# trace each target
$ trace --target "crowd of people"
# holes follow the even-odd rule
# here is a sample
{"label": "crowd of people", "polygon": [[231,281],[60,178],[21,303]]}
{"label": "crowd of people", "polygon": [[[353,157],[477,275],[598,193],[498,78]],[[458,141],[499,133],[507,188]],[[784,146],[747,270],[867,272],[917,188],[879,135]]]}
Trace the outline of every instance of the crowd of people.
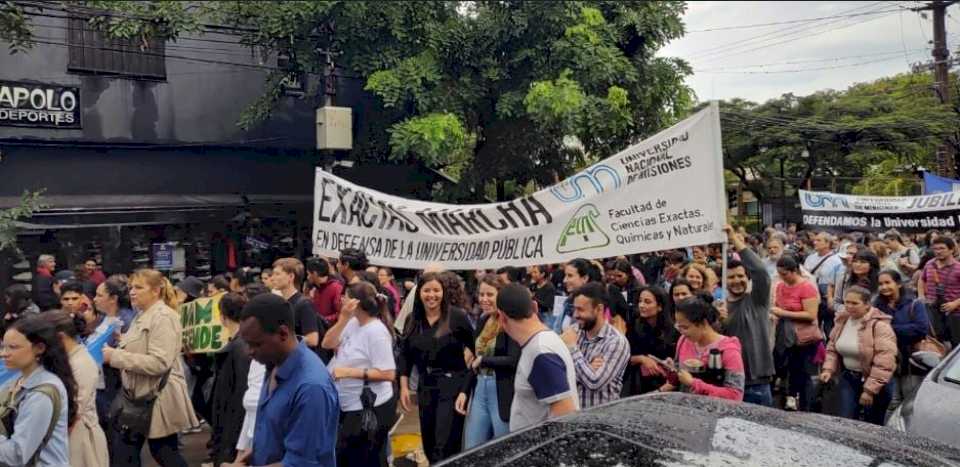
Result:
{"label": "crowd of people", "polygon": [[[217,465],[387,466],[390,454],[389,433],[401,412],[418,417],[424,453],[432,464],[544,420],[635,395],[675,391],[796,411],[817,411],[877,424],[919,385],[919,377],[907,359],[922,343],[955,346],[960,342],[960,266],[952,233],[931,232],[913,237],[893,231],[872,235],[798,231],[793,225],[752,235],[726,225],[730,249],[709,245],[597,260],[575,259],[563,264],[456,273],[438,264],[398,279],[390,268],[371,265],[363,251],[347,248],[336,258],[281,258],[259,271],[244,270],[215,277],[207,284],[189,276],[174,285],[163,272],[148,269],[107,277],[92,260],[75,271],[58,271],[53,256],[40,255],[31,291],[17,284],[4,291],[2,356],[10,376],[0,394],[0,465],[140,466],[143,445],[161,466],[185,466],[179,437],[210,424],[209,461]],[[227,341],[213,353],[199,353],[185,347],[179,305],[205,297],[215,297]]]}

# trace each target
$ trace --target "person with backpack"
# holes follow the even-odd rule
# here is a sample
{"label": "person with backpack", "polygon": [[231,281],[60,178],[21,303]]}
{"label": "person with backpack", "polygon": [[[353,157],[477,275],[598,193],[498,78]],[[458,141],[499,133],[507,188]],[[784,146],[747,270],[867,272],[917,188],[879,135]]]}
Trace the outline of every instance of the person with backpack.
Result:
{"label": "person with backpack", "polygon": [[77,387],[69,362],[69,357],[53,325],[36,313],[15,322],[5,331],[0,356],[4,361],[6,368],[20,372],[21,376],[0,394],[0,419],[4,433],[0,436],[0,465],[18,466],[39,465],[54,467],[70,467],[68,429],[76,420],[78,410],[76,400]]}
{"label": "person with backpack", "polygon": [[100,371],[99,367],[84,344],[80,340],[80,335],[86,329],[87,323],[83,316],[63,311],[49,311],[40,315],[48,322],[53,325],[69,357],[69,363],[77,385],[77,422],[70,428],[69,441],[70,463],[72,467],[102,467],[108,465],[108,448],[106,436],[99,422],[96,406],[96,392]]}

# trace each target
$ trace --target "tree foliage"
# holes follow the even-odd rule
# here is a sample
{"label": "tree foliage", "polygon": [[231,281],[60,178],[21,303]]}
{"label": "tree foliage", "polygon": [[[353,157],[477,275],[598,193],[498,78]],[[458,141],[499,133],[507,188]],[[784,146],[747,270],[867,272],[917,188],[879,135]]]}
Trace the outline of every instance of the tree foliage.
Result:
{"label": "tree foliage", "polygon": [[865,194],[904,194],[919,167],[932,167],[936,147],[954,132],[960,122],[957,113],[949,106],[940,104],[932,86],[932,77],[927,74],[905,74],[853,86],[844,91],[824,91],[801,97],[787,94],[760,104],[737,99],[721,103],[724,166],[761,199],[779,192],[780,160],[792,189],[805,186],[811,179],[862,178],[861,182],[849,190]]}
{"label": "tree foliage", "polygon": [[0,209],[0,252],[9,248],[16,250],[17,221],[31,217],[35,212],[46,207],[42,200],[42,192],[24,192],[19,205],[15,207],[4,209]]}
{"label": "tree foliage", "polygon": [[241,43],[270,56],[281,52],[291,57],[291,69],[275,72],[266,82],[264,93],[238,123],[248,127],[266,118],[279,100],[278,89],[285,73],[322,73],[330,56],[341,70],[360,78],[377,102],[355,144],[354,158],[405,160],[416,157],[435,169],[460,172],[462,197],[481,198],[488,184],[495,181],[502,198],[506,180],[518,187],[549,184],[589,161],[603,158],[669,125],[688,112],[695,97],[682,80],[691,71],[684,61],[655,55],[662,46],[683,34],[684,2],[610,1],[531,2],[518,0],[385,2],[373,1],[218,1],[182,2],[98,0],[72,4],[104,12],[93,19],[112,34],[127,37],[159,37],[175,41],[183,35],[203,33],[212,24],[238,35]]}

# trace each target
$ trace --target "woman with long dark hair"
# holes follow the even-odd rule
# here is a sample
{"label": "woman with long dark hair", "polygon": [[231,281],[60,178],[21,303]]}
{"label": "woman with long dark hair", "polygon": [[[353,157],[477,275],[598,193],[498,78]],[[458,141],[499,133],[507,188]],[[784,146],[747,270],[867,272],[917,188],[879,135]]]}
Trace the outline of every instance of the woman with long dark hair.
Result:
{"label": "woman with long dark hair", "polygon": [[630,262],[624,259],[617,259],[609,263],[608,271],[612,278],[612,285],[616,287],[626,303],[629,311],[627,321],[632,320],[632,312],[636,311],[637,301],[637,295],[641,285],[639,281],[633,274],[633,267]]}
{"label": "woman with long dark hair", "polygon": [[874,302],[874,307],[892,317],[891,323],[897,342],[899,363],[891,381],[892,398],[888,411],[892,412],[918,388],[923,376],[913,373],[913,366],[909,362],[913,347],[930,333],[930,324],[924,303],[916,297],[904,284],[904,277],[896,270],[885,270],[879,274],[879,295]]}
{"label": "woman with long dark hair", "polygon": [[72,427],[69,434],[70,463],[72,467],[102,467],[107,465],[108,459],[107,441],[104,432],[99,423],[96,407],[96,390],[99,379],[99,367],[78,338],[88,325],[82,316],[72,315],[64,311],[50,311],[40,315],[54,326],[69,357],[69,361],[77,387],[77,398],[78,412],[77,421]]}
{"label": "woman with long dark hair", "polygon": [[[130,304],[128,284],[125,277],[115,275],[98,285],[94,301],[94,309],[83,314],[88,323],[88,327],[82,334],[84,344],[95,360],[103,360],[101,355],[104,340],[114,347],[118,344],[117,331],[124,333],[128,330],[136,315]],[[104,363],[100,376],[96,399],[98,419],[105,433],[109,433],[109,409],[121,386],[120,371]]]}
{"label": "woman with long dark hair", "polygon": [[404,410],[409,412],[414,407],[408,381],[413,368],[417,367],[418,375],[417,400],[424,451],[432,464],[459,453],[465,417],[455,412],[455,400],[466,379],[467,365],[464,357],[466,349],[474,353],[473,331],[464,311],[451,306],[441,273],[427,272],[422,275],[414,300],[413,309],[404,324],[399,356],[401,404]]}
{"label": "woman with long dark hair", "polygon": [[19,284],[15,284],[8,287],[4,293],[4,301],[2,327],[5,329],[26,314],[35,313],[39,313],[41,309],[31,300],[31,292],[23,285]]}
{"label": "woman with long dark hair", "polygon": [[514,379],[521,350],[519,345],[503,331],[498,320],[496,303],[499,291],[508,284],[501,278],[495,275],[487,275],[479,280],[478,295],[479,303],[482,313],[478,323],[476,335],[476,348],[477,356],[470,366],[472,370],[467,381],[457,398],[456,409],[459,414],[467,416],[464,440],[464,449],[470,449],[509,433],[510,410],[514,393]]}
{"label": "woman with long dark hair", "polygon": [[626,336],[630,344],[631,355],[624,379],[623,396],[638,395],[657,390],[666,383],[666,371],[654,358],[664,360],[673,356],[678,337],[672,314],[670,297],[661,287],[645,286],[638,290],[638,303],[634,320],[628,328]]}
{"label": "woman with long dark hair", "polygon": [[837,287],[833,287],[834,312],[837,313],[844,311],[844,307],[843,303],[846,292],[849,288],[856,286],[863,288],[869,291],[873,294],[871,301],[876,299],[878,288],[878,277],[881,270],[880,261],[877,255],[869,249],[863,247],[851,260],[850,266],[846,272],[842,281],[838,281]]}
{"label": "woman with long dark hair", "polygon": [[[387,467],[386,448],[389,430],[395,420],[396,404],[392,383],[395,379],[396,367],[393,351],[393,337],[389,320],[391,312],[388,305],[387,296],[370,283],[358,282],[348,287],[336,324],[326,334],[322,343],[323,348],[337,351],[328,368],[336,382],[341,410],[336,453],[338,466]],[[372,409],[376,415],[378,427],[374,433],[365,432],[361,427],[363,412]]]}
{"label": "woman with long dark hair", "polygon": [[70,467],[68,427],[73,426],[78,416],[77,395],[77,385],[70,366],[68,355],[53,325],[38,315],[32,314],[13,323],[4,333],[1,354],[7,369],[21,372],[21,376],[12,385],[10,396],[17,410],[12,420],[2,420],[9,432],[12,425],[12,436],[0,436],[0,465],[18,466],[35,465],[58,467]]}

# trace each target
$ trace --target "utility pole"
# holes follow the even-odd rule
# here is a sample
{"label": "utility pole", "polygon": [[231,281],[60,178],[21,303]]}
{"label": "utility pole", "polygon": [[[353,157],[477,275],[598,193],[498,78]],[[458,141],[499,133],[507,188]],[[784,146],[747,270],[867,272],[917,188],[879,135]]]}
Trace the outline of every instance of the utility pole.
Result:
{"label": "utility pole", "polygon": [[[947,8],[958,1],[933,0],[924,7],[913,9],[918,12],[928,10],[932,11],[933,31],[933,47],[932,55],[934,60],[932,64],[935,80],[935,85],[940,101],[945,105],[951,105],[950,96],[950,82],[949,71],[951,64],[949,49],[947,48],[945,22]],[[956,165],[953,147],[948,141],[938,148],[936,158],[938,175],[953,179]],[[922,66],[914,68],[927,68]]]}

